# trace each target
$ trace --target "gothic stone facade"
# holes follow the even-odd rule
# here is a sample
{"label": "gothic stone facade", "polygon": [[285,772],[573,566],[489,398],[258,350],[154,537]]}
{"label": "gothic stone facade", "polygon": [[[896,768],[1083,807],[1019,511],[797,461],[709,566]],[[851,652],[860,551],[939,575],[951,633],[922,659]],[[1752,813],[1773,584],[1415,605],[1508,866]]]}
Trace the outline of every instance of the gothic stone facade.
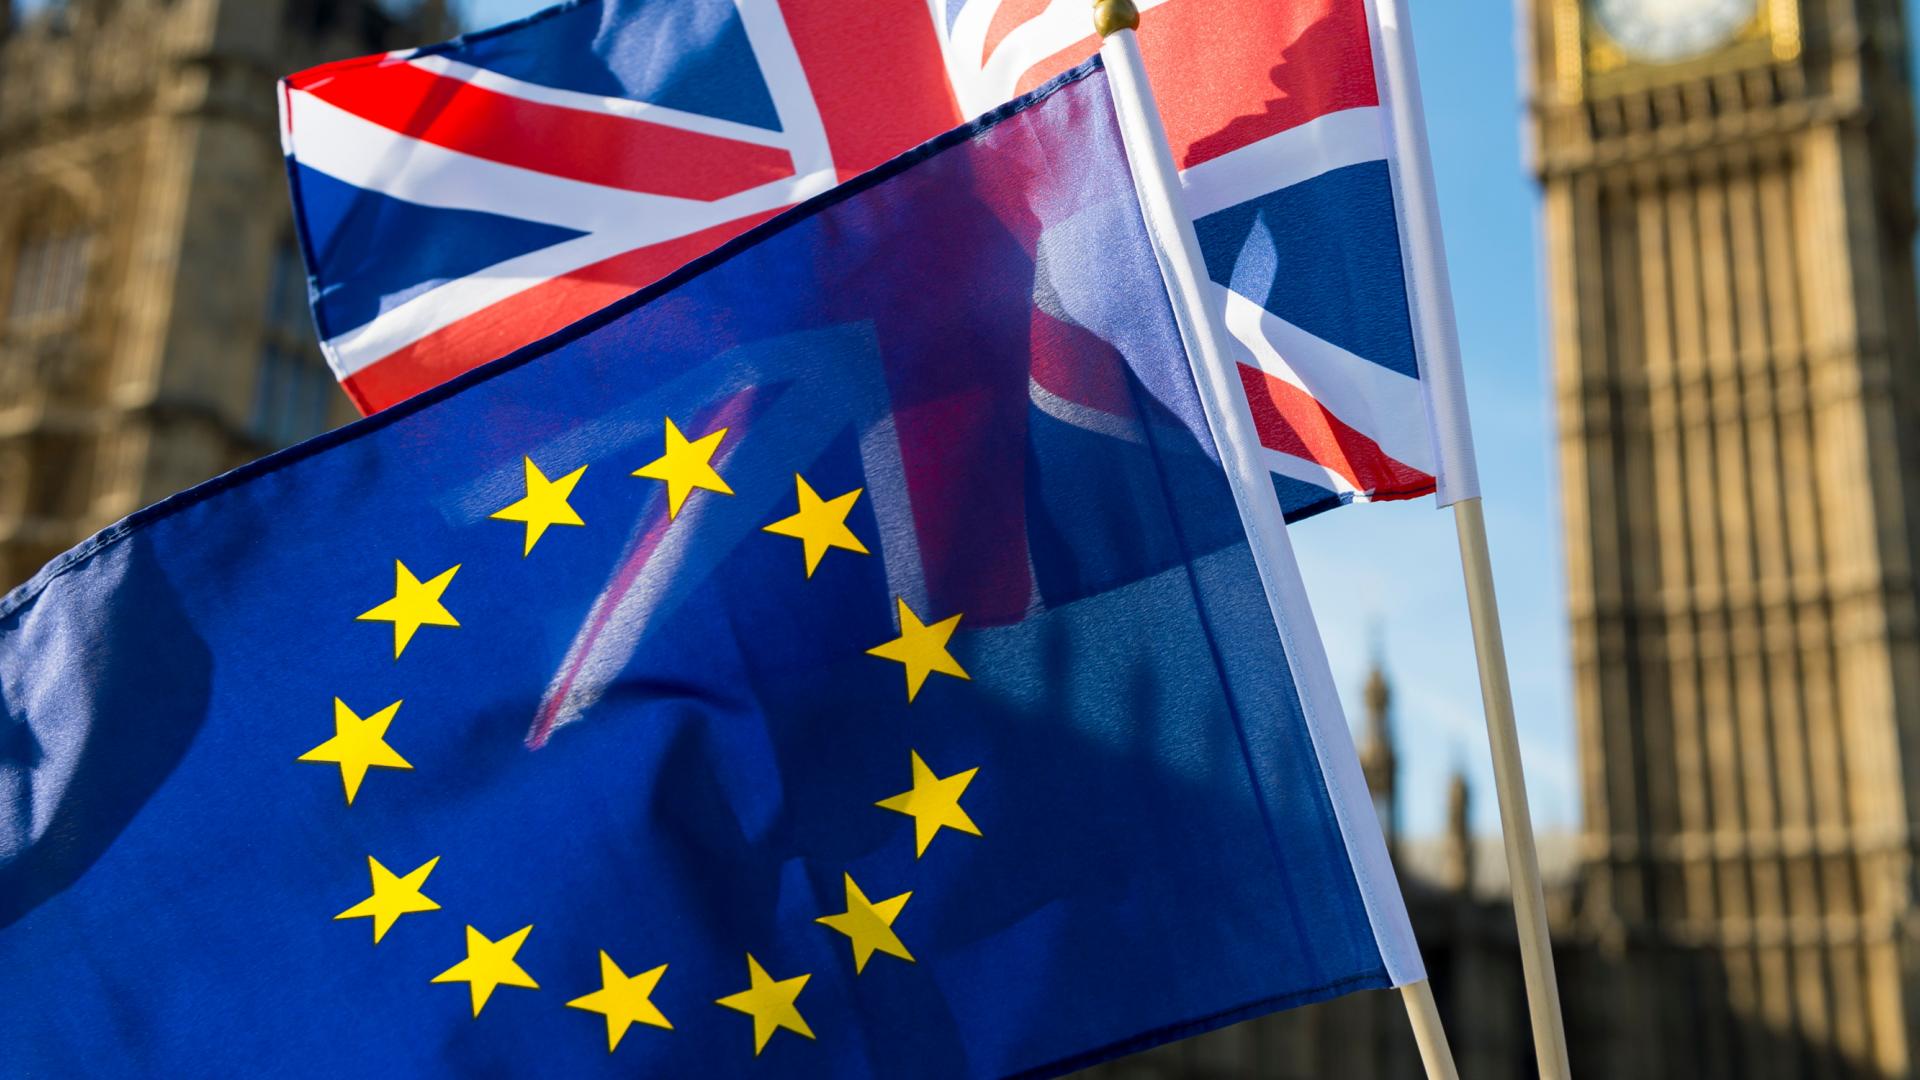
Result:
{"label": "gothic stone facade", "polygon": [[[1670,11],[1603,0],[1531,0],[1532,128],[1541,182],[1582,778],[1585,865],[1572,939],[1593,949],[1561,970],[1575,1019],[1574,1054],[1590,1074],[1653,1077],[1909,1076],[1917,1066],[1914,805],[1920,794],[1920,673],[1914,568],[1920,537],[1920,332],[1915,313],[1912,95],[1903,14],[1898,0],[1670,0]],[[1722,43],[1669,55],[1696,28]]]}
{"label": "gothic stone facade", "polygon": [[362,0],[69,0],[36,6],[22,17],[0,2],[0,590],[22,581],[55,555],[129,512],[264,452],[310,435],[353,415],[318,360],[293,236],[275,113],[274,81],[279,74],[321,60],[385,49],[400,28]]}

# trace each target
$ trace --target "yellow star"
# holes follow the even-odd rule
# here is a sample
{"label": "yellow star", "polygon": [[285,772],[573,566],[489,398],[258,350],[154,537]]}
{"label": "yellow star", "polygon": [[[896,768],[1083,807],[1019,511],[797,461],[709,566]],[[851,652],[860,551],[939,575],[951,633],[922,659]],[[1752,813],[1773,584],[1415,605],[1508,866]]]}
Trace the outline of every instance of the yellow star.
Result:
{"label": "yellow star", "polygon": [[906,673],[908,701],[912,702],[932,671],[970,681],[970,676],[948,651],[947,644],[962,616],[957,614],[929,626],[922,623],[903,599],[897,599],[900,627],[899,637],[867,650],[868,654],[902,663]]}
{"label": "yellow star", "polygon": [[420,889],[439,860],[436,856],[403,877],[396,876],[370,855],[368,859],[372,883],[372,895],[334,917],[335,921],[353,918],[367,917],[373,919],[373,940],[377,944],[402,914],[438,911],[441,905],[423,895]]}
{"label": "yellow star", "polygon": [[603,1014],[606,1023],[609,1053],[613,1052],[631,1024],[636,1022],[671,1030],[672,1024],[649,999],[667,968],[665,964],[629,977],[618,966],[603,949],[599,954],[604,988],[566,1003],[570,1007]]}
{"label": "yellow star", "polygon": [[784,1028],[811,1039],[815,1037],[794,1003],[810,977],[806,974],[783,980],[773,980],[752,955],[747,955],[751,982],[749,989],[717,1000],[717,1004],[753,1016],[756,1043],[755,1053],[757,1057],[777,1029]]}
{"label": "yellow star", "polygon": [[469,924],[466,928],[467,958],[431,979],[433,983],[454,982],[467,982],[470,987],[473,1015],[477,1017],[495,989],[502,985],[538,989],[538,985],[513,959],[533,928],[529,925],[498,941],[491,941]]}
{"label": "yellow star", "polygon": [[385,742],[385,735],[402,702],[397,701],[369,717],[361,718],[339,699],[334,698],[336,735],[297,758],[303,762],[336,763],[340,769],[347,804],[351,805],[369,767],[377,767],[412,770],[412,766]]}
{"label": "yellow star", "polygon": [[829,548],[839,548],[862,554],[871,553],[846,524],[846,517],[864,489],[859,488],[830,500],[823,500],[797,472],[795,476],[799,509],[797,513],[765,526],[764,531],[803,540],[806,563],[806,576],[810,578]]}
{"label": "yellow star", "polygon": [[943,778],[936,776],[916,752],[910,752],[913,778],[911,790],[878,802],[877,805],[915,818],[917,857],[923,854],[940,828],[951,828],[979,837],[980,831],[959,803],[960,798],[978,771],[977,767]]}
{"label": "yellow star", "polygon": [[424,625],[456,627],[460,624],[439,601],[454,576],[461,567],[457,564],[424,583],[417,579],[404,563],[396,559],[396,588],[394,597],[356,617],[360,621],[385,621],[393,623],[395,659],[399,657],[417,629]]}
{"label": "yellow star", "polygon": [[701,488],[732,496],[733,491],[711,465],[711,458],[729,429],[723,427],[690,443],[670,418],[665,421],[665,454],[631,474],[637,477],[661,480],[668,485],[669,511],[670,518],[675,518],[694,488]]}
{"label": "yellow star", "polygon": [[526,496],[490,515],[492,519],[523,522],[526,526],[523,556],[528,555],[547,528],[553,525],[583,526],[583,522],[567,501],[586,469],[585,465],[556,480],[549,480],[529,457],[523,457]]}
{"label": "yellow star", "polygon": [[850,875],[846,873],[844,884],[847,908],[844,913],[819,917],[815,920],[849,937],[855,955],[856,973],[862,972],[866,963],[876,950],[910,962],[914,959],[891,927],[910,897],[910,891],[877,903],[869,901]]}

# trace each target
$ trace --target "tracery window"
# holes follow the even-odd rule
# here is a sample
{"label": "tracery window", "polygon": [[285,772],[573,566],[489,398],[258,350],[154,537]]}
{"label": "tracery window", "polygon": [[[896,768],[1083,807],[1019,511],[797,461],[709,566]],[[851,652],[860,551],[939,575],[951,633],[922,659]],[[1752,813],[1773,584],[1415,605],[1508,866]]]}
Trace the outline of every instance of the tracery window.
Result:
{"label": "tracery window", "polygon": [[5,320],[9,329],[28,331],[67,324],[79,315],[84,301],[92,239],[90,232],[73,224],[46,226],[29,220],[16,250]]}

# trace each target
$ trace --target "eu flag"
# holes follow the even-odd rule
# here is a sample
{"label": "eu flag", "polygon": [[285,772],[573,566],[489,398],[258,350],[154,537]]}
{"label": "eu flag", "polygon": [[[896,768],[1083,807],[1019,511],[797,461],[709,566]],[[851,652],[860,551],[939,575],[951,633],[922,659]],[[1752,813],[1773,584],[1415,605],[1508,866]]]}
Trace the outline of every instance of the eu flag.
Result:
{"label": "eu flag", "polygon": [[1098,62],[819,198],[582,324],[403,405],[143,510],[59,559],[0,603],[0,1046],[7,1072],[146,1075],[989,1076],[1056,1071],[1275,1008],[1419,976],[1390,874],[1379,870],[1372,819],[1355,820],[1350,749],[1307,717],[1197,395],[1131,182]]}

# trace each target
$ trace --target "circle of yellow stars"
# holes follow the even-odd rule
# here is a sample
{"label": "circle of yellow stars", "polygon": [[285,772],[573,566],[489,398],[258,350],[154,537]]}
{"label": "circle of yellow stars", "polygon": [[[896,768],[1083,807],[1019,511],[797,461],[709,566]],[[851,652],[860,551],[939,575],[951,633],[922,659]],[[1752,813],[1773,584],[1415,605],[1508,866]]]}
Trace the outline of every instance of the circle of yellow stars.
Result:
{"label": "circle of yellow stars", "polygon": [[[363,717],[339,697],[334,699],[334,734],[297,758],[298,762],[336,765],[349,808],[373,769],[413,770],[413,766],[387,739],[404,702],[397,700]],[[978,837],[981,831],[960,803],[979,770],[975,767],[940,776],[916,750],[909,750],[910,787],[873,805],[913,819],[916,860],[923,856],[943,829]],[[664,963],[630,974],[604,949],[598,953],[601,987],[564,1002],[567,1007],[597,1014],[604,1020],[608,1052],[613,1053],[634,1024],[671,1032],[673,1024],[652,1000],[670,965]],[[825,499],[799,472],[794,474],[797,512],[764,525],[763,532],[800,541],[805,575],[810,579],[831,550],[869,556],[871,552],[846,521],[865,489],[859,488]],[[730,430],[723,426],[690,441],[671,418],[664,419],[662,455],[631,472],[631,476],[663,483],[669,521],[674,521],[696,491],[734,495],[713,461]],[[971,680],[948,646],[963,616],[956,613],[928,624],[903,598],[896,598],[897,636],[866,650],[866,654],[901,665],[909,705],[935,674]],[[356,621],[390,623],[396,663],[422,628],[460,628],[444,599],[462,565],[455,564],[423,579],[405,562],[396,558],[394,594],[356,617]],[[496,939],[466,924],[464,956],[429,981],[465,984],[476,1020],[500,987],[541,989],[516,958],[535,927],[527,925]],[[814,920],[848,939],[857,976],[878,953],[912,964],[916,959],[894,928],[913,893],[872,900],[849,873],[843,873],[844,910]],[[589,468],[583,464],[553,479],[529,456],[522,456],[524,495],[489,515],[490,519],[522,525],[522,557],[529,558],[551,527],[586,525],[569,500]],[[715,1005],[750,1016],[756,1057],[779,1030],[815,1038],[797,1003],[812,974],[776,978],[747,952],[747,988],[714,1000]],[[442,910],[423,890],[440,860],[438,855],[399,875],[369,854],[370,895],[337,914],[333,920],[369,919],[376,947],[404,916]]]}

